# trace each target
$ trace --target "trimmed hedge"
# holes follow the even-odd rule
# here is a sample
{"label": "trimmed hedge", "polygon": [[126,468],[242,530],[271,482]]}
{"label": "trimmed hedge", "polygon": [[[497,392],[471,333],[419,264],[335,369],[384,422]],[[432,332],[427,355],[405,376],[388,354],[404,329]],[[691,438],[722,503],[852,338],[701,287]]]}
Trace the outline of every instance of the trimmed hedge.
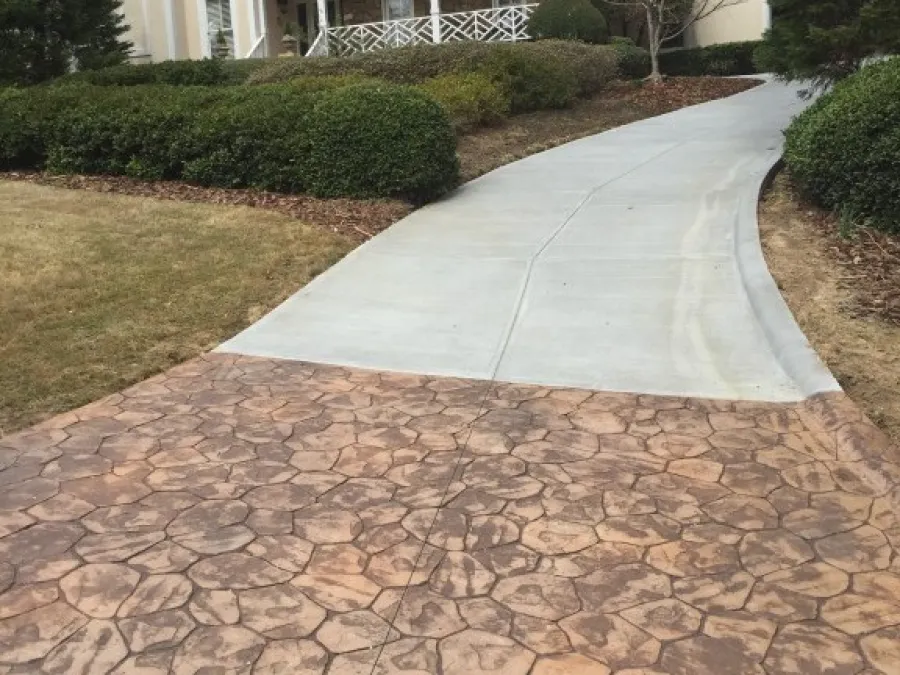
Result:
{"label": "trimmed hedge", "polygon": [[537,40],[550,38],[581,41],[593,44],[600,44],[606,42],[608,36],[606,19],[600,10],[595,7],[589,0],[542,0],[528,21],[528,33]]}
{"label": "trimmed hedge", "polygon": [[611,38],[610,43],[616,53],[619,76],[625,79],[642,79],[649,76],[652,69],[650,52],[646,49],[637,46],[631,38],[618,36]]}
{"label": "trimmed hedge", "polygon": [[481,73],[501,87],[510,100],[512,112],[567,106],[576,96],[597,92],[617,76],[617,52],[609,46],[593,46],[571,41],[547,40],[534,43],[507,44],[478,42],[459,42],[436,45],[419,45],[362,53],[346,57],[290,58],[269,62],[249,76],[248,83],[288,82],[298,77],[314,75],[357,75],[378,78],[397,83],[416,84],[448,74]]}
{"label": "trimmed hedge", "polygon": [[724,76],[749,75],[758,73],[754,60],[754,53],[761,41],[749,41],[722,44],[699,48],[679,49],[660,53],[660,68],[664,75],[681,76]]}
{"label": "trimmed hedge", "polygon": [[86,84],[100,86],[134,86],[155,84],[178,86],[222,86],[242,84],[256,70],[265,66],[266,60],[251,59],[227,60],[218,59],[166,61],[160,63],[135,65],[127,64],[101,69],[76,72],[64,76],[53,81],[52,86]]}
{"label": "trimmed hedge", "polygon": [[355,85],[328,92],[318,102],[310,119],[309,172],[309,188],[315,194],[326,197],[349,196],[357,197],[400,196],[415,202],[428,201],[452,189],[459,181],[459,168],[455,152],[456,140],[446,113],[439,104],[422,92],[406,88],[366,85]]}
{"label": "trimmed hedge", "polygon": [[[46,169],[57,172],[126,175],[146,179],[183,179],[209,186],[247,187],[294,192],[305,190],[320,196],[393,196],[423,202],[452,188],[458,179],[455,138],[450,122],[440,105],[412,88],[385,84],[348,86],[333,90],[306,90],[285,85],[224,87],[172,87],[164,86],[31,88],[0,93],[0,169]],[[351,121],[362,128],[351,133]]]}
{"label": "trimmed hedge", "polygon": [[510,101],[501,88],[480,72],[455,75],[451,74],[438,77],[421,83],[418,87],[442,106],[449,116],[456,130],[464,131],[479,127],[496,124],[509,114]]}
{"label": "trimmed hedge", "polygon": [[866,222],[885,231],[900,232],[900,103],[900,59],[893,59],[864,68],[857,74],[843,81],[795,119],[787,131],[784,158],[793,178],[804,193],[823,206],[839,212],[851,220]]}

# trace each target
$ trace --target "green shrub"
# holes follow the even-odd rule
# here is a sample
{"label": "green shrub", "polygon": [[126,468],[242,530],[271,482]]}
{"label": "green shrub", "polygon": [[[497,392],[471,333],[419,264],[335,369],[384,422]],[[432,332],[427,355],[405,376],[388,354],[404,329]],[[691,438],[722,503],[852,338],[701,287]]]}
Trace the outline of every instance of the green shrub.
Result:
{"label": "green shrub", "polygon": [[384,80],[359,74],[348,74],[344,75],[321,75],[317,76],[309,75],[301,76],[291,79],[289,83],[293,91],[316,92],[320,92],[329,91],[352,85],[363,84],[370,84],[375,85],[385,83]]}
{"label": "green shrub", "polygon": [[459,179],[459,168],[455,150],[455,138],[446,113],[440,105],[423,93],[414,89],[383,86],[357,85],[325,93],[313,110],[309,130],[309,190],[322,197],[346,195],[358,197],[395,196],[421,203],[453,189]]}
{"label": "green shrub", "polygon": [[785,161],[795,181],[806,194],[822,205],[859,221],[867,221],[875,226],[889,231],[900,232],[900,87],[900,60],[892,59],[868,67],[840,83],[797,118],[786,131]]}
{"label": "green shrub", "polygon": [[517,113],[536,110],[562,108],[571,104],[578,94],[579,86],[577,77],[573,69],[559,58],[551,58],[535,49],[520,49],[513,45],[498,45],[490,54],[483,64],[481,70],[505,91],[509,97],[512,112]]}
{"label": "green shrub", "polygon": [[592,93],[599,90],[615,77],[616,52],[611,47],[587,45],[571,41],[548,40],[532,43],[503,44],[480,42],[458,42],[435,45],[420,45],[362,53],[347,57],[293,58],[274,60],[266,64],[249,77],[248,83],[288,82],[302,76],[345,75],[352,74],[406,84],[417,84],[443,75],[482,72],[503,88],[510,98],[514,112],[542,107],[560,107],[568,104],[577,93]]}
{"label": "green shrub", "polygon": [[577,81],[579,96],[590,96],[604,89],[617,77],[618,59],[616,50],[607,46],[596,46],[569,40],[551,40],[547,39],[529,45],[529,49],[543,58],[560,62],[574,75]]}
{"label": "green shrub", "polygon": [[593,44],[599,44],[607,41],[607,23],[603,14],[588,0],[542,0],[529,19],[528,26],[529,35],[538,40],[550,38],[581,41]]}
{"label": "green shrub", "polygon": [[158,84],[178,86],[203,86],[234,85],[243,83],[252,72],[264,66],[265,61],[256,59],[224,60],[220,59],[164,61],[159,63],[134,65],[126,64],[108,68],[71,73],[54,81],[53,85],[89,84],[99,86],[132,86]]}
{"label": "green shrub", "polygon": [[215,99],[211,89],[198,87],[190,88],[154,87],[137,88],[99,87],[81,89],[82,100],[60,111],[46,132],[50,138],[46,169],[54,172],[123,175],[145,179],[173,179],[181,176],[189,140],[189,127],[197,113]]}
{"label": "green shrub", "polygon": [[618,36],[611,38],[610,43],[615,51],[617,63],[617,71],[619,76],[626,79],[639,79],[649,77],[651,70],[651,59],[649,51],[636,45],[631,38]]}
{"label": "green shrub", "polygon": [[510,101],[503,91],[486,75],[478,73],[444,75],[421,83],[418,88],[440,103],[447,113],[456,129],[462,131],[498,123],[510,113]]}
{"label": "green shrub", "polygon": [[438,102],[411,88],[388,84],[352,86],[329,90],[308,90],[288,85],[211,87],[136,86],[128,87],[33,87],[25,90],[0,92],[0,169],[48,169],[56,172],[123,175],[144,179],[183,179],[203,185],[227,187],[252,187],[291,192],[308,189],[324,195],[400,196],[422,202],[453,187],[458,175],[453,129]]}
{"label": "green shrub", "polygon": [[751,41],[722,44],[699,48],[679,49],[660,53],[660,69],[665,75],[682,76],[729,76],[754,74],[758,72],[754,60],[754,54],[760,41]]}
{"label": "green shrub", "polygon": [[44,132],[48,120],[58,109],[52,106],[39,88],[21,89],[9,88],[0,91],[0,170],[15,170],[30,169],[43,164],[46,157],[47,144]]}
{"label": "green shrub", "polygon": [[306,157],[309,145],[308,131],[310,114],[319,96],[317,91],[303,91],[291,86],[270,86],[242,87],[224,90],[213,104],[198,112],[188,132],[187,151],[190,158],[184,163],[183,179],[202,185],[229,187],[249,186],[280,192],[299,192],[306,188]]}

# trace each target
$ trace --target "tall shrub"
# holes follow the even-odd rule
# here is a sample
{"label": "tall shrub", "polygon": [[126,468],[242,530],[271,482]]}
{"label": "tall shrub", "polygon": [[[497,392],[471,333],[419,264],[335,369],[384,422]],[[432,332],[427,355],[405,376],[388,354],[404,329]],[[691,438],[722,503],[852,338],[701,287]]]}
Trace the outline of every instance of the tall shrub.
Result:
{"label": "tall shrub", "polygon": [[325,93],[312,112],[309,129],[309,190],[318,196],[331,197],[344,195],[358,197],[395,196],[418,202],[428,201],[453,188],[459,181],[459,167],[455,149],[456,140],[448,116],[438,103],[423,93],[411,88],[366,85],[362,84]]}
{"label": "tall shrub", "polygon": [[836,86],[834,90],[820,99],[793,122],[786,133],[785,161],[794,179],[805,193],[823,205],[840,212],[856,221],[866,221],[885,230],[900,231],[900,102],[900,60],[894,59],[870,66]]}
{"label": "tall shrub", "polygon": [[528,33],[537,40],[551,38],[581,41],[596,44],[607,42],[607,23],[602,13],[588,0],[542,0],[531,16],[528,25]]}
{"label": "tall shrub", "polygon": [[872,56],[900,51],[900,4],[895,0],[770,0],[773,22],[755,56],[759,69],[773,72],[788,80],[811,80],[815,86],[825,86],[857,71],[866,60]]}
{"label": "tall shrub", "polygon": [[120,14],[122,0],[3,0],[0,4],[0,85],[9,84],[27,85],[46,81],[64,74],[73,63],[82,68],[98,68],[125,61],[131,46],[121,36],[127,31]]}

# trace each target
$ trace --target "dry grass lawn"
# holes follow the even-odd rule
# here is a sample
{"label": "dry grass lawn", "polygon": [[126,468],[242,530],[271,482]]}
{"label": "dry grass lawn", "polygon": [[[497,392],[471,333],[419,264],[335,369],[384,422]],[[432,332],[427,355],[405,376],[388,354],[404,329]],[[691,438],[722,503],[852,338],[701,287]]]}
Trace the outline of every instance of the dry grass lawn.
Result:
{"label": "dry grass lawn", "polygon": [[866,290],[866,270],[857,271],[843,262],[839,252],[848,244],[839,240],[837,220],[805,204],[792,191],[786,176],[781,174],[760,206],[760,225],[764,248],[770,269],[800,326],[845,390],[894,441],[900,443],[900,352],[896,349],[900,341],[900,325],[871,314],[860,314],[858,296]]}
{"label": "dry grass lawn", "polygon": [[346,254],[355,244],[347,238],[306,225],[288,216],[252,208],[174,202],[62,189],[22,182],[0,182],[0,436],[111,393],[204,351],[239,331]]}

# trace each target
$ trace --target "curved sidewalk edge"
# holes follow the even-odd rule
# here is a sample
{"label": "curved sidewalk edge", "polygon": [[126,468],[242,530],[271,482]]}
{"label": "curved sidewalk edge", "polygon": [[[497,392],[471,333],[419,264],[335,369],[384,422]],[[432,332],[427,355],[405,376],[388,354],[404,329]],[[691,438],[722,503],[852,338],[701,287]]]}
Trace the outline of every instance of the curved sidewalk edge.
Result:
{"label": "curved sidewalk edge", "polygon": [[780,153],[772,158],[770,169],[753,189],[745,194],[738,209],[735,236],[735,254],[741,279],[752,308],[776,358],[785,372],[794,382],[805,398],[828,392],[841,393],[842,389],[828,368],[819,357],[798,325],[769,270],[763,251],[759,233],[758,208],[762,195],[771,183],[781,166]]}

